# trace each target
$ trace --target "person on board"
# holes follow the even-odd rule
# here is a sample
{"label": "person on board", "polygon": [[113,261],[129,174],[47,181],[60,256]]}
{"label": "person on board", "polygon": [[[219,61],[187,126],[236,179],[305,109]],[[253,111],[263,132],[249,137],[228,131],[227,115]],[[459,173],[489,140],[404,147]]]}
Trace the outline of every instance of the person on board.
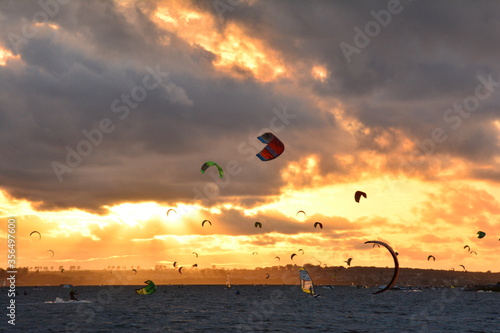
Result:
{"label": "person on board", "polygon": [[78,301],[78,299],[74,296],[77,294],[76,290],[71,289],[69,294],[70,294],[71,301],[72,300]]}

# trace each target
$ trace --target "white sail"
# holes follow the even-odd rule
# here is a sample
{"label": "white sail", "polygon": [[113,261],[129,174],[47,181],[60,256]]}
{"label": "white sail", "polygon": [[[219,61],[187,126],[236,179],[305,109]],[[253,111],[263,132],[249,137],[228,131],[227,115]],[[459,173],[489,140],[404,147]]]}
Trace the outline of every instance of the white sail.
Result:
{"label": "white sail", "polygon": [[299,269],[299,273],[302,291],[310,294],[315,295],[314,286],[313,282],[310,276],[306,270],[304,270],[306,269],[302,267],[300,268]]}
{"label": "white sail", "polygon": [[230,275],[230,273],[227,273],[226,286],[227,288],[231,288]]}

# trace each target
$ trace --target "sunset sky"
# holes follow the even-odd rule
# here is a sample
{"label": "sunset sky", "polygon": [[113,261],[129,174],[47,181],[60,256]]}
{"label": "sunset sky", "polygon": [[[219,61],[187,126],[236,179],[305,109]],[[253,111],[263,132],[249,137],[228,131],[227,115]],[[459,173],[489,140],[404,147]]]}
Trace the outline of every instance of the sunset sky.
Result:
{"label": "sunset sky", "polygon": [[[1,248],[7,250],[7,219],[17,219],[17,266],[103,269],[112,266],[151,268],[157,265],[197,265],[201,268],[245,268],[306,263],[339,266],[352,256],[352,266],[392,266],[388,251],[363,244],[371,239],[387,242],[398,252],[401,267],[460,270],[462,264],[470,271],[500,271],[500,3],[495,1],[291,1],[55,1],[4,1],[0,2],[0,182]],[[265,147],[256,137],[271,131],[286,145],[280,157],[265,162],[254,156]],[[222,180],[213,166],[204,175],[199,170],[205,161],[216,161],[225,171]],[[354,202],[356,190],[367,192],[367,198]],[[482,240],[476,236],[479,229],[487,234]],[[207,218],[213,225],[200,225]],[[313,227],[318,220],[324,229]],[[464,246],[478,253],[470,255]],[[437,261],[426,261],[433,254]],[[258,220],[263,228],[253,227]]]}

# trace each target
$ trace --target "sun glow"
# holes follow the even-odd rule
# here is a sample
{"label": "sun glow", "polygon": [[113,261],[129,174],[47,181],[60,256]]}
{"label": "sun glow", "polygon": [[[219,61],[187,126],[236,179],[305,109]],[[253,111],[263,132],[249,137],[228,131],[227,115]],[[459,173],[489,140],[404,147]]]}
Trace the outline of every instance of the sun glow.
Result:
{"label": "sun glow", "polygon": [[13,59],[15,58],[20,59],[20,56],[14,56],[9,50],[1,49],[0,47],[0,66],[5,66],[7,62],[9,59]]}
{"label": "sun glow", "polygon": [[328,72],[324,66],[322,66],[316,65],[318,66],[314,66],[311,70],[311,74],[313,77],[315,79],[321,82],[323,82],[327,79],[328,75]]}

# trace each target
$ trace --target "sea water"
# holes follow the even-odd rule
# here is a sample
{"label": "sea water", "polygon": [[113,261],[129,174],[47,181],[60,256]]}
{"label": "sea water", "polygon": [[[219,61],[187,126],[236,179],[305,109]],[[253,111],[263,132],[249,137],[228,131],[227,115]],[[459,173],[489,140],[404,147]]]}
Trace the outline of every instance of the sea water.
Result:
{"label": "sea water", "polygon": [[39,332],[265,332],[423,332],[500,332],[500,293],[462,291],[457,288],[424,289],[420,292],[390,291],[373,296],[377,288],[359,289],[348,286],[337,286],[333,289],[316,288],[320,296],[314,297],[302,292],[298,286],[240,286],[229,288],[222,286],[159,286],[155,293],[150,295],[137,295],[134,290],[143,286],[100,286],[76,287],[79,299],[92,303],[53,303],[57,297],[69,301],[69,290],[58,287],[18,287],[19,294],[16,298],[16,326],[7,324],[6,297],[2,297],[3,313],[0,325],[0,331]]}

